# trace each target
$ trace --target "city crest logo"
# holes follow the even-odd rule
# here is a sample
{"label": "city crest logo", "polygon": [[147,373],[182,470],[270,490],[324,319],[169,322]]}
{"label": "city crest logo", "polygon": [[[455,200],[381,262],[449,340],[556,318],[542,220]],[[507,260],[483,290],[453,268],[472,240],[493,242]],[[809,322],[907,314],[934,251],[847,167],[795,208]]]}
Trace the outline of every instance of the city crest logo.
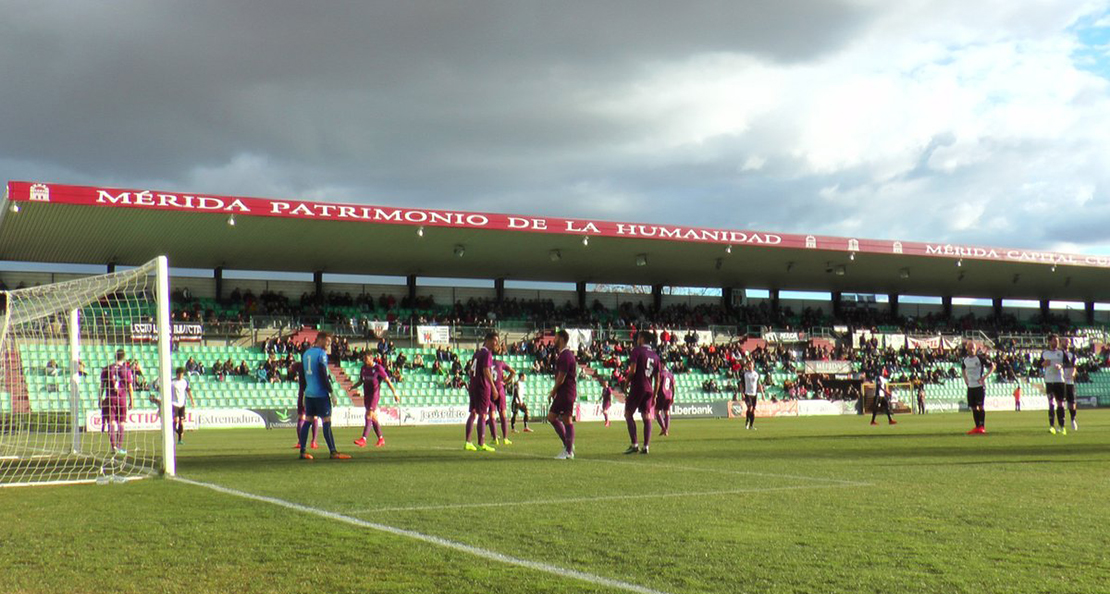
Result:
{"label": "city crest logo", "polygon": [[49,193],[49,189],[47,185],[39,183],[40,184],[34,184],[30,186],[30,200],[38,202],[50,202]]}

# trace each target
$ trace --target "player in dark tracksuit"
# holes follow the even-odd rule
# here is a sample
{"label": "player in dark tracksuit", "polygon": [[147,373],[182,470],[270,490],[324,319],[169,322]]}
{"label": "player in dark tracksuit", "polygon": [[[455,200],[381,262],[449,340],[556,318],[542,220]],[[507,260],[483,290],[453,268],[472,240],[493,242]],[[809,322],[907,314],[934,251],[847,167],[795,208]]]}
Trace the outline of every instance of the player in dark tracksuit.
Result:
{"label": "player in dark tracksuit", "polygon": [[873,414],[870,425],[877,425],[876,418],[881,409],[886,414],[889,424],[897,424],[897,421],[893,419],[891,412],[891,401],[888,380],[880,373],[876,373],[874,378],[875,394],[873,409]]}

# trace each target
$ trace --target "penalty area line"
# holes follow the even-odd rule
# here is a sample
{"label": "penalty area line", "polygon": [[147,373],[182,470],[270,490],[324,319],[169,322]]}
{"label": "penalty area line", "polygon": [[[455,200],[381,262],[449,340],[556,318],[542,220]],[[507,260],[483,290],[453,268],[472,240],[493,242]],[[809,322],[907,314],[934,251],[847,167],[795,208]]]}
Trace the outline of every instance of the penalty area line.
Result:
{"label": "penalty area line", "polygon": [[570,503],[586,503],[590,502],[699,497],[705,497],[754,493],[851,487],[856,485],[824,484],[820,485],[800,485],[773,487],[761,487],[724,490],[622,495],[608,495],[508,502],[483,502],[479,503],[386,507],[347,511],[352,514],[365,514],[391,512],[422,511],[455,509],[508,507],[534,505],[552,505]]}
{"label": "penalty area line", "polygon": [[[635,462],[628,460],[618,460],[577,456],[571,464],[578,463],[597,463],[632,466],[644,469],[667,469],[679,471],[764,477],[791,480],[801,480],[828,484],[832,486],[861,487],[871,487],[872,483],[844,479],[751,471],[691,466],[667,463],[649,462]],[[554,459],[554,456],[547,456],[524,452],[507,451],[504,447],[492,456],[504,455],[540,459]],[[442,451],[457,451],[457,448],[439,447],[427,448]]]}
{"label": "penalty area line", "polygon": [[176,477],[175,481],[250,500],[265,503],[355,526],[415,540],[465,553],[476,557],[546,573],[559,577],[641,594],[668,594],[668,593],[635,584],[546,563],[519,558],[444,538],[361,519],[272,497],[260,495],[211,483]]}

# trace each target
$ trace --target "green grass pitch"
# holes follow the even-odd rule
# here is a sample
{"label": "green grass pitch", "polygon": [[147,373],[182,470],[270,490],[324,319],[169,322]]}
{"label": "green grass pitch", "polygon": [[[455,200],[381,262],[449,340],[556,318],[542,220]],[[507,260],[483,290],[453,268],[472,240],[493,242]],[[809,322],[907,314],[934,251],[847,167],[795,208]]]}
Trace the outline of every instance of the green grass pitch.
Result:
{"label": "green grass pitch", "polygon": [[607,429],[596,423],[579,425],[577,461],[555,461],[558,446],[551,427],[540,424],[494,454],[462,452],[462,427],[386,428],[387,448],[359,450],[351,445],[356,429],[336,430],[343,449],[356,457],[349,461],[296,461],[293,431],[210,431],[188,434],[179,456],[180,476],[552,566],[553,573],[494,560],[436,544],[171,480],[150,480],[114,485],[0,489],[0,564],[5,592],[334,593],[562,593],[627,591],[559,573],[567,569],[665,593],[1078,593],[1110,592],[1110,411],[1080,411],[1080,431],[1064,436],[1048,435],[1045,412],[991,413],[986,437],[965,436],[969,415],[901,416],[899,425],[871,427],[861,416],[759,420],[756,432],[746,432],[740,420],[675,420],[672,437],[653,439],[651,455],[622,456],[628,440],[622,420]]}

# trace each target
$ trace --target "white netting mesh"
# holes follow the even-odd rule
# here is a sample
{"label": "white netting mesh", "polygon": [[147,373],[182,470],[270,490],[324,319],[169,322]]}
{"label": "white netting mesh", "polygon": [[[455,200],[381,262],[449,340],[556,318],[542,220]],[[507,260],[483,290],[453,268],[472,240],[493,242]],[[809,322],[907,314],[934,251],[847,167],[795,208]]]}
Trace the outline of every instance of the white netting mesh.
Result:
{"label": "white netting mesh", "polygon": [[[0,450],[0,486],[127,479],[154,475],[164,468],[161,414],[151,390],[160,376],[157,323],[157,260],[136,269],[0,294]],[[117,352],[122,349],[128,374],[107,367],[117,364]],[[122,381],[102,381],[102,373],[106,378],[133,377],[131,397]]]}

